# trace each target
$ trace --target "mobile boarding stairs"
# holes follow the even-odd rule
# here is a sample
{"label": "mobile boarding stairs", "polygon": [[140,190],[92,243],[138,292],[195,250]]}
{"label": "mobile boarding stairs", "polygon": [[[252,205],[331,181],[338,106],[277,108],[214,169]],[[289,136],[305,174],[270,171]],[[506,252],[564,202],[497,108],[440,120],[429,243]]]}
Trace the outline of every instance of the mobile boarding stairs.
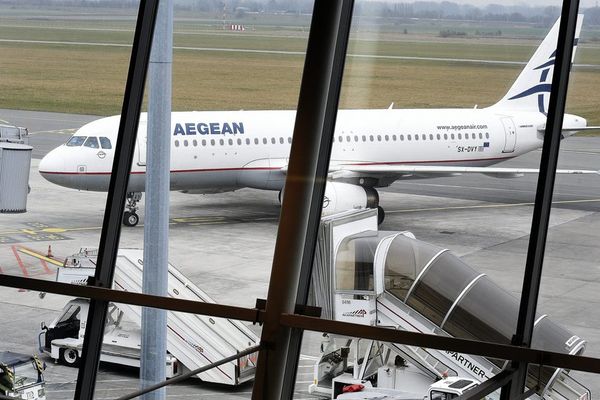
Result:
{"label": "mobile boarding stairs", "polygon": [[[167,319],[167,378],[203,367],[238,353],[256,345],[260,339],[242,323],[234,320],[186,313],[169,311]],[[87,299],[76,298],[67,303],[62,312],[48,327],[44,326],[39,338],[41,351],[68,365],[77,365],[81,356],[89,303]],[[101,356],[102,361],[138,367],[140,363],[141,329],[141,307],[126,304],[110,303]],[[142,293],[143,251],[136,249],[119,249],[112,289]],[[257,352],[195,375],[203,381],[231,385],[237,385],[253,379],[256,366]],[[78,284],[86,284],[88,276],[94,276],[96,256],[96,250],[82,249],[79,254],[67,258],[64,266],[58,269],[56,281]],[[173,266],[168,264],[168,296],[172,298],[214,303],[212,299]]]}
{"label": "mobile boarding stairs", "polygon": [[[516,327],[520,301],[497,285],[488,277],[470,267],[449,251],[418,240],[409,232],[377,231],[377,216],[373,209],[339,214],[323,219],[320,229],[313,278],[314,303],[322,309],[323,318],[401,330],[509,344]],[[308,388],[311,393],[336,398],[334,388],[336,381],[344,380],[349,383],[369,382],[379,387],[404,390],[422,397],[432,384],[446,377],[461,377],[481,383],[491,378],[507,366],[505,361],[447,351],[339,337],[325,338],[321,359],[315,364],[314,383]],[[591,399],[590,391],[570,376],[568,371],[551,367],[530,366],[527,387],[541,387],[532,398],[557,399]],[[550,351],[581,355],[585,346],[585,341],[552,321],[545,315],[538,315],[535,324],[532,347]]]}

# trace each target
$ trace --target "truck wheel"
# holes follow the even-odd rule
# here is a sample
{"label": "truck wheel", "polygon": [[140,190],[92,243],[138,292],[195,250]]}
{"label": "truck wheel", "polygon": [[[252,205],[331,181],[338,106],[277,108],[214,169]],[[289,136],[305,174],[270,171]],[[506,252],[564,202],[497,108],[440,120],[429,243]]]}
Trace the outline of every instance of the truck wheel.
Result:
{"label": "truck wheel", "polygon": [[67,366],[76,367],[78,366],[80,359],[78,352],[76,349],[72,349],[66,348],[68,349],[62,349],[61,348],[59,358],[60,356],[60,361]]}

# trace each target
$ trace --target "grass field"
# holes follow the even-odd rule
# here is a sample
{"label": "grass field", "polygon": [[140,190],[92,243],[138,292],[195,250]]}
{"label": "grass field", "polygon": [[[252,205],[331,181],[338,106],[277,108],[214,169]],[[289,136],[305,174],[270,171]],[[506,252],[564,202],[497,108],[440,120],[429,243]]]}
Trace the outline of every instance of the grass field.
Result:
{"label": "grass field", "polygon": [[[348,57],[342,97],[342,108],[383,108],[394,102],[396,108],[435,107],[486,107],[501,98],[522,68],[515,65],[481,65],[469,63],[433,61],[412,61],[388,58],[396,56],[474,59],[526,62],[541,39],[527,39],[539,36],[539,28],[513,27],[512,31],[506,26],[503,31],[523,37],[441,39],[432,33],[441,30],[439,20],[434,27],[426,24],[405,34],[403,26],[364,24],[356,27],[348,52],[353,55],[376,55],[384,58]],[[120,111],[133,34],[134,16],[114,18],[104,15],[87,16],[82,13],[67,19],[57,12],[46,18],[14,11],[0,14],[0,52],[2,59],[0,66],[0,108],[9,108],[103,115],[115,114]],[[255,20],[244,33],[221,30],[222,21],[206,18],[178,20],[175,25],[174,46],[190,49],[175,49],[173,68],[173,109],[178,110],[287,109],[296,107],[307,38],[307,17]],[[600,124],[600,46],[588,41],[580,46],[576,63],[597,65],[599,68],[578,68],[572,76],[567,110],[588,118],[590,124]],[[247,53],[242,50],[285,51],[299,54]],[[237,49],[241,51],[205,51],[209,49]],[[478,27],[468,26],[474,32]],[[51,41],[61,43],[34,43]]]}

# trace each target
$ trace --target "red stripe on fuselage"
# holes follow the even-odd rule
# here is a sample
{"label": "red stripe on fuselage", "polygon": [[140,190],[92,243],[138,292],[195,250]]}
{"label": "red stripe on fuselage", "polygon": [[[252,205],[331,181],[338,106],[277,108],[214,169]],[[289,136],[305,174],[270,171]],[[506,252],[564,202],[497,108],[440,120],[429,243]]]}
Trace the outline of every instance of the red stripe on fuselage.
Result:
{"label": "red stripe on fuselage", "polygon": [[[378,162],[360,162],[343,164],[339,164],[343,166],[360,166],[383,165],[425,164],[454,163],[490,161],[499,161],[511,159],[513,156],[508,157],[487,158],[473,159],[449,160],[444,160],[408,161]],[[280,170],[280,167],[262,167],[242,168],[223,168],[201,169],[170,170],[171,173],[182,173],[205,172],[238,171],[259,171]],[[47,171],[38,171],[42,174],[61,175],[110,175],[111,171],[105,172],[83,172],[85,173],[75,172]],[[133,175],[140,174],[145,174],[145,171],[133,171],[129,173]]]}

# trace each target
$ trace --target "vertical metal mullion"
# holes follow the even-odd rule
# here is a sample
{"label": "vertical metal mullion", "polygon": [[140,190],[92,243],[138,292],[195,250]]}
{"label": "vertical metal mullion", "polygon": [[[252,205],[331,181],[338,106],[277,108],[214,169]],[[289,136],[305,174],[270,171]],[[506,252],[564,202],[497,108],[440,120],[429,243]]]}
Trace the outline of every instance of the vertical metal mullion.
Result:
{"label": "vertical metal mullion", "polygon": [[[354,0],[343,2],[337,29],[337,40],[335,46],[332,73],[329,86],[329,95],[326,106],[325,120],[321,137],[320,152],[317,162],[317,178],[311,200],[311,213],[305,241],[296,300],[296,305],[307,305],[316,247],[316,243],[321,216],[325,189],[336,122],[343,75],[354,7]],[[282,398],[292,398],[295,386],[295,381],[304,330],[298,329],[292,329],[285,368]],[[301,103],[297,106],[300,110]]]}
{"label": "vertical metal mullion", "polygon": [[[516,333],[511,344],[522,346],[531,347],[535,317],[539,294],[546,241],[548,231],[556,171],[558,160],[570,70],[571,65],[579,4],[579,0],[564,0],[562,9],[548,113],[541,159],[526,265],[524,276]],[[527,363],[517,363],[518,370],[510,386],[510,398],[515,398],[523,393],[527,374]],[[509,389],[503,389],[502,397],[506,399],[509,393]]]}
{"label": "vertical metal mullion", "polygon": [[346,47],[339,44],[346,40],[343,32],[349,29],[353,0],[315,0],[310,32],[301,86],[289,164],[266,306],[264,324],[261,339],[262,348],[259,357],[252,399],[272,399],[291,398],[290,394],[284,395],[284,375],[289,372],[285,365],[298,361],[288,357],[292,330],[280,324],[281,314],[294,312],[301,277],[310,273],[310,267],[303,270],[303,264],[311,262],[314,251],[314,242],[321,213],[324,190],[328,171],[333,131],[335,125]]}
{"label": "vertical metal mullion", "polygon": [[[114,269],[119,243],[122,217],[125,203],[130,170],[133,158],[147,69],[158,5],[158,0],[141,0],[137,21],[124,97],[112,171],[99,247],[98,260],[94,280],[94,286],[111,288]],[[82,364],[79,370],[75,395],[76,400],[93,399],[96,378],[102,344],[108,302],[91,300],[90,303],[82,352]]]}

